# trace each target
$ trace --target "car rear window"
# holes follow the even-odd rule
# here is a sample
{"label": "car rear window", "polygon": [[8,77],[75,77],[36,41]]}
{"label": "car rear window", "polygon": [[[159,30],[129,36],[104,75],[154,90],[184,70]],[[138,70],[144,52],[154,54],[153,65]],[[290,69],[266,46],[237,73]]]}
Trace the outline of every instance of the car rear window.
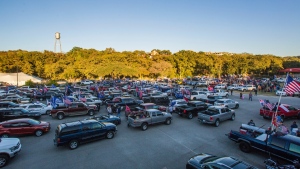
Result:
{"label": "car rear window", "polygon": [[217,103],[224,103],[224,101],[218,100]]}

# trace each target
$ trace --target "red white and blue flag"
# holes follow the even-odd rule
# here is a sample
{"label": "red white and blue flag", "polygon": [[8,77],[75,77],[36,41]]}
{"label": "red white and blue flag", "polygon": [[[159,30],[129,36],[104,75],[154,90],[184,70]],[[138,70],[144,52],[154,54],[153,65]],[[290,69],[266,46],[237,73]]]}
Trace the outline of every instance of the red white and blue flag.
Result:
{"label": "red white and blue flag", "polygon": [[64,98],[64,103],[67,105],[73,104],[72,103],[68,97],[66,95]]}
{"label": "red white and blue flag", "polygon": [[259,101],[262,107],[263,106],[265,105],[265,101],[261,99]]}
{"label": "red white and blue flag", "polygon": [[286,80],[286,84],[285,89],[284,91],[289,94],[291,95],[295,93],[295,92],[299,92],[300,90],[300,82],[296,81],[289,75],[288,75]]}

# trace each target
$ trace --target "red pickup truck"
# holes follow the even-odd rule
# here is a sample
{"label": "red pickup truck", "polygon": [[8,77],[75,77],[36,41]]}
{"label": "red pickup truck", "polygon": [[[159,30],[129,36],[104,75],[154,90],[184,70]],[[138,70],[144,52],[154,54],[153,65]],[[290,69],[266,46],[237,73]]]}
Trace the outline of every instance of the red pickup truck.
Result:
{"label": "red pickup truck", "polygon": [[[290,105],[285,104],[281,104],[278,108],[277,114],[281,116],[282,119],[289,118],[296,118],[300,119],[300,109],[294,107]],[[275,106],[272,110],[268,110],[270,109],[266,107],[262,107],[260,110],[260,114],[263,118],[267,119],[268,118],[272,118],[273,115],[276,111],[277,107]]]}

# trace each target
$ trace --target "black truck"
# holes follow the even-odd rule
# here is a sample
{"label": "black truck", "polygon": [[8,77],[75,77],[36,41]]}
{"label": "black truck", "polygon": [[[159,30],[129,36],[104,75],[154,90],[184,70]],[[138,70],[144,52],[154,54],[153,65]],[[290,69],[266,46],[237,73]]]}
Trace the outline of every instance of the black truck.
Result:
{"label": "black truck", "polygon": [[209,106],[205,103],[200,101],[190,101],[186,104],[188,105],[179,106],[181,107],[176,107],[176,111],[180,116],[184,116],[188,118],[188,119],[192,119],[195,115],[196,117],[198,113],[200,111],[206,110],[208,107]]}
{"label": "black truck", "polygon": [[239,131],[231,130],[229,134],[226,134],[229,139],[239,144],[240,150],[246,153],[250,153],[252,149],[255,149],[269,154],[276,157],[292,162],[295,160],[300,159],[300,137],[295,136],[288,134],[283,134],[282,132],[278,132],[267,130],[257,127],[243,124]]}
{"label": "black truck", "polygon": [[130,109],[133,109],[142,103],[144,102],[140,100],[136,100],[130,97],[118,97],[114,98],[112,101],[108,101],[107,100],[106,105],[112,105],[116,107],[119,106],[121,106],[122,110],[126,110],[125,109],[126,104]]}

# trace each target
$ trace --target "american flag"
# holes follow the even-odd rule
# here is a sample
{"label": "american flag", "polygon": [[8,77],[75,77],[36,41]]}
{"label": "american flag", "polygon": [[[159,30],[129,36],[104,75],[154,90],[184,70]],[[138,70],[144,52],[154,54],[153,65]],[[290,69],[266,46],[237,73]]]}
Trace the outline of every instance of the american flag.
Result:
{"label": "american flag", "polygon": [[72,104],[72,103],[69,99],[69,98],[65,96],[64,99],[64,103],[68,105]]}
{"label": "american flag", "polygon": [[289,74],[286,80],[285,92],[291,95],[295,93],[295,92],[299,92],[300,90],[300,82],[298,82],[294,80],[293,79]]}
{"label": "american flag", "polygon": [[265,104],[267,105],[266,106],[271,110],[275,107],[269,102]]}

